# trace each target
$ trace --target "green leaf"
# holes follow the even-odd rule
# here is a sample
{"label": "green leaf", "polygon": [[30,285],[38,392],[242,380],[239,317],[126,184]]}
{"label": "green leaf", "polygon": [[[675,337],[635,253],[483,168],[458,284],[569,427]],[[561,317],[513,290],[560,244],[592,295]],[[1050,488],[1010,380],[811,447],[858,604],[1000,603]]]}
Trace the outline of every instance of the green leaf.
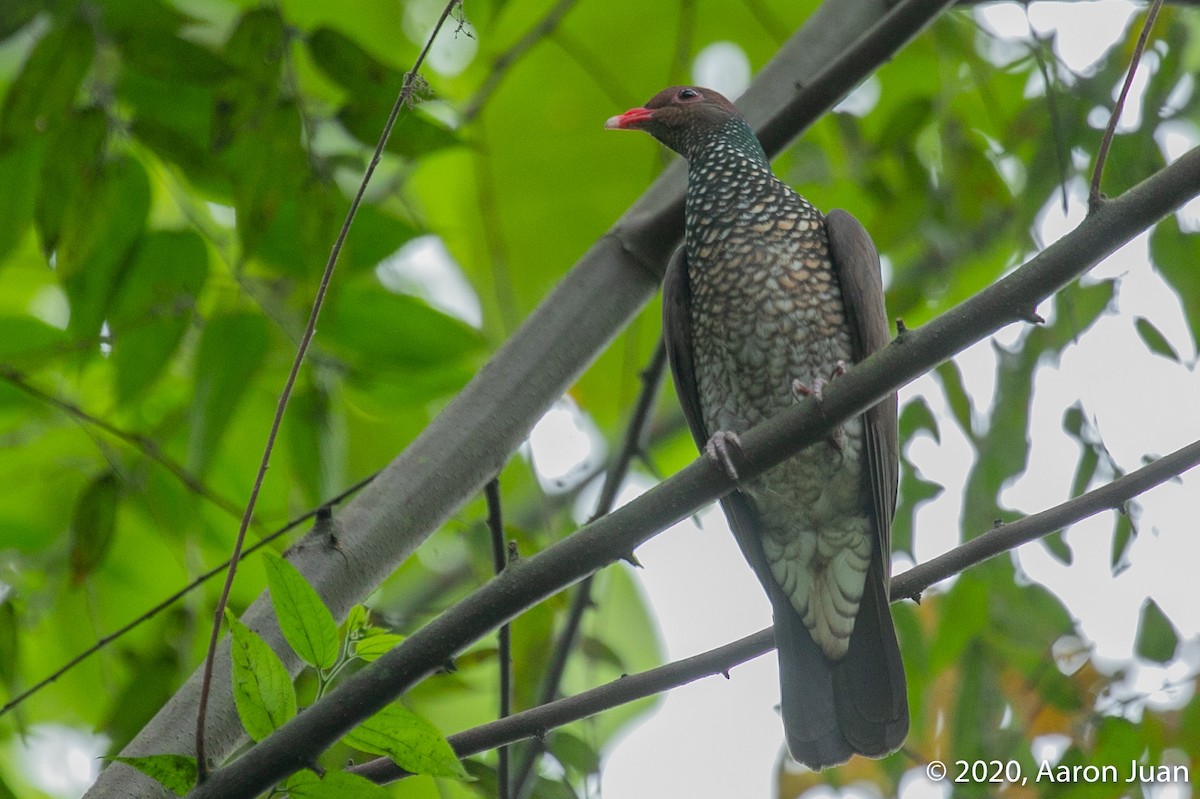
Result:
{"label": "green leaf", "polygon": [[321,327],[321,342],[369,372],[377,368],[420,367],[441,367],[478,349],[482,343],[479,333],[464,322],[436,310],[417,298],[392,293],[371,276],[365,275],[345,286],[337,293]]}
{"label": "green leaf", "polygon": [[38,191],[30,196],[36,197],[35,221],[42,238],[42,250],[47,253],[55,252],[70,208],[86,203],[86,198],[97,191],[97,184],[104,170],[105,146],[108,134],[108,118],[104,110],[99,108],[89,108],[72,112],[52,133],[46,149],[55,156],[45,160],[41,173],[41,184]]}
{"label": "green leaf", "polygon": [[[307,183],[309,159],[302,147],[303,137],[300,117],[294,104],[278,104],[261,110],[254,126],[235,137],[221,155],[221,162],[227,172],[238,176],[232,188],[238,234],[241,238],[245,256],[256,255],[275,227],[282,225],[283,229],[275,233],[295,239],[309,236],[312,231],[299,225],[303,208],[297,200],[303,192],[308,203],[314,199],[306,195],[314,190]],[[276,266],[294,273],[310,271],[311,264],[302,258],[296,262],[275,262]],[[321,253],[313,253],[314,260],[321,258]]]}
{"label": "green leaf", "polygon": [[1135,327],[1139,336],[1150,351],[1158,355],[1178,363],[1180,359],[1178,354],[1158,328],[1150,320],[1140,316],[1135,319]]}
{"label": "green leaf", "polygon": [[190,22],[198,22],[196,18],[183,13],[162,0],[106,0],[96,8],[103,14],[103,22],[107,29],[121,35],[129,31],[141,31],[166,35],[173,34],[181,27]]}
{"label": "green leaf", "polygon": [[[911,463],[903,453],[897,505],[892,527],[891,540],[893,552],[912,552],[916,512],[923,504],[940,496],[945,489],[942,485],[925,478],[920,469]],[[901,415],[901,430],[905,427],[907,411]],[[907,440],[907,436],[902,432],[901,441]]]}
{"label": "green leaf", "polygon": [[136,757],[114,756],[106,758],[111,761],[123,763],[132,767],[155,780],[178,796],[183,796],[191,791],[196,784],[198,774],[196,761],[194,757],[175,754],[158,754],[147,756]]}
{"label": "green leaf", "polygon": [[215,316],[207,322],[201,338],[195,368],[195,388],[191,403],[188,457],[189,470],[198,475],[204,474],[215,458],[219,443],[234,414],[261,367],[268,348],[268,333],[265,320],[256,314],[240,312]]}
{"label": "green leaf", "polygon": [[231,79],[224,82],[218,92],[215,108],[216,140],[220,146],[232,141],[241,131],[253,125],[264,109],[272,108],[277,103],[280,86],[280,67],[286,45],[284,23],[274,8],[259,8],[244,13],[225,45],[223,58],[237,70]]}
{"label": "green leaf", "polygon": [[6,0],[0,7],[0,42],[19,30],[44,10],[44,0]]}
{"label": "green leaf", "polygon": [[283,636],[300,658],[315,668],[328,670],[336,663],[340,650],[337,625],[330,611],[321,598],[299,571],[290,563],[268,551],[263,557],[271,597]]}
{"label": "green leaf", "polygon": [[[454,132],[438,121],[414,109],[403,110],[394,126],[386,146],[387,151],[408,158],[415,158],[448,147],[457,145],[460,141]],[[394,97],[386,103],[373,103],[359,98],[339,111],[338,119],[346,129],[363,143],[369,143],[377,139],[390,113]]]}
{"label": "green leaf", "polygon": [[548,747],[550,751],[561,764],[570,768],[580,775],[589,775],[598,773],[600,768],[600,756],[593,746],[586,741],[568,731],[560,729],[555,731],[550,738]]}
{"label": "green leaf", "polygon": [[1192,233],[1186,234],[1181,231],[1176,216],[1170,216],[1155,227],[1150,237],[1150,253],[1153,266],[1177,295],[1182,305],[1191,330],[1195,346],[1200,350],[1200,270],[1195,269],[1200,260],[1200,234]]}
{"label": "green leaf", "polygon": [[62,330],[29,316],[0,317],[0,360],[10,365],[20,366],[27,362],[31,364],[38,364],[66,344],[66,336]]}
{"label": "green leaf", "polygon": [[45,148],[45,141],[39,138],[0,151],[0,186],[5,187],[0,193],[0,262],[16,249],[34,217],[35,202],[38,195],[38,178]]}
{"label": "green leaf", "polygon": [[57,252],[56,269],[64,283],[71,306],[69,329],[79,338],[97,337],[109,309],[109,304],[121,287],[126,259],[143,230],[150,206],[150,184],[144,168],[133,158],[121,157],[108,163],[95,186],[75,193],[63,219],[61,240]]}
{"label": "green leaf", "polygon": [[21,647],[21,641],[19,625],[16,614],[16,609],[12,601],[6,601],[0,605],[0,680],[8,690],[10,696],[15,693],[16,679],[18,675],[18,666]]}
{"label": "green leaf", "polygon": [[149,387],[165,369],[187,329],[208,271],[208,254],[203,239],[193,231],[150,231],[141,241],[136,249],[109,319],[113,343],[111,358],[116,368],[118,396],[122,402],[127,402]]}
{"label": "green leaf", "polygon": [[114,471],[108,471],[89,482],[76,502],[71,518],[70,533],[70,561],[72,582],[77,584],[88,576],[100,565],[111,546],[116,528],[116,517],[122,490],[121,482]]}
{"label": "green leaf", "polygon": [[1134,525],[1129,510],[1116,513],[1113,534],[1111,552],[1111,569],[1115,577],[1129,567],[1128,554],[1128,549],[1137,535],[1137,529]]}
{"label": "green leaf", "polygon": [[221,58],[206,48],[180,36],[159,31],[130,28],[119,37],[117,44],[120,49],[124,66],[155,78],[176,83],[210,85],[232,76],[233,70]]}
{"label": "green leaf", "polygon": [[56,127],[73,106],[82,81],[93,60],[94,44],[90,27],[80,20],[61,27],[52,29],[42,37],[28,57],[21,71],[9,88],[0,111],[0,151],[5,150],[15,140],[37,136]]}
{"label": "green leaf", "polygon": [[956,363],[951,360],[938,366],[934,371],[940,382],[949,407],[960,428],[970,440],[974,440],[975,436],[972,420],[971,402],[964,386],[961,373]]}
{"label": "green leaf", "polygon": [[940,604],[941,618],[929,648],[930,665],[935,673],[949,667],[962,658],[964,652],[989,626],[988,590],[985,584],[971,573],[962,574]]}
{"label": "green leaf", "polygon": [[1073,562],[1073,553],[1070,547],[1066,542],[1064,538],[1063,531],[1057,531],[1045,536],[1040,539],[1041,543],[1054,558],[1064,565],[1071,565]]}
{"label": "green leaf", "polygon": [[899,425],[901,440],[906,442],[919,432],[927,432],[936,442],[941,443],[939,426],[936,418],[923,397],[917,396],[905,404],[901,411],[899,418]]}
{"label": "green leaf", "polygon": [[[1127,768],[1129,763],[1141,759],[1148,743],[1145,731],[1141,726],[1121,717],[1107,716],[1098,721],[1092,762],[1103,764],[1121,764],[1120,768]],[[1114,796],[1127,795],[1124,790],[1113,791]]]}
{"label": "green leaf", "polygon": [[379,628],[369,628],[363,637],[358,640],[355,645],[355,655],[367,662],[373,662],[405,641],[405,636],[391,633]]}
{"label": "green leaf", "polygon": [[1175,655],[1179,639],[1175,628],[1153,599],[1148,599],[1143,603],[1135,651],[1141,657],[1154,662],[1161,663],[1169,662]]}
{"label": "green leaf", "polygon": [[214,193],[216,198],[229,205],[229,177],[220,166],[213,148],[216,100],[213,87],[173,83],[131,71],[123,71],[116,86],[117,98],[132,112],[131,130],[138,140],[151,148],[163,160],[180,165],[198,185]]}
{"label": "green leaf", "polygon": [[[363,143],[374,145],[403,86],[404,76],[401,71],[385,64],[366,52],[356,41],[331,28],[319,28],[308,37],[308,48],[317,66],[339,84],[352,92],[348,104],[339,111],[338,118],[348,131]],[[398,119],[387,145],[388,150],[404,157],[412,158],[459,143],[459,137],[442,123],[411,109],[405,109]]]}
{"label": "green leaf", "polygon": [[343,249],[340,262],[348,271],[361,272],[373,269],[383,260],[397,251],[404,243],[417,235],[418,231],[407,221],[385,211],[377,206],[365,204],[359,208]]}
{"label": "green leaf", "polygon": [[1070,492],[1071,497],[1080,496],[1087,490],[1095,476],[1099,464],[1100,450],[1089,437],[1085,436],[1085,430],[1091,431],[1090,425],[1086,423],[1081,406],[1077,402],[1064,412],[1062,425],[1065,432],[1080,443],[1082,452],[1075,471]]}
{"label": "green leaf", "polygon": [[386,789],[361,776],[343,771],[327,771],[322,778],[310,770],[302,770],[292,775],[288,780],[286,785],[288,796],[294,799],[389,799],[391,793]]}
{"label": "green leaf", "polygon": [[354,635],[370,627],[369,620],[370,612],[364,605],[358,604],[352,607],[347,615],[344,625],[348,635]]}
{"label": "green leaf", "polygon": [[412,773],[468,780],[468,776],[457,756],[440,732],[427,721],[401,705],[391,704],[342,737],[343,742],[361,751],[389,757],[400,767]]}
{"label": "green leaf", "polygon": [[296,715],[297,709],[296,696],[291,677],[279,657],[263,639],[243,624],[227,609],[226,617],[231,633],[230,643],[232,664],[232,682],[236,708],[243,726],[250,737],[256,741],[262,740]]}

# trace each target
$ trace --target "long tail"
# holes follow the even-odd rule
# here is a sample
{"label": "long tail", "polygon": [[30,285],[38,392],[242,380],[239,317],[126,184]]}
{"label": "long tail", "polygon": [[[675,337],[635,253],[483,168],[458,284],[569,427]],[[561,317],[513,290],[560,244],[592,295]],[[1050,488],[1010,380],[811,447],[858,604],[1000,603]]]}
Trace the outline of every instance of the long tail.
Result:
{"label": "long tail", "polygon": [[772,596],[782,692],[781,706],[789,750],[795,760],[815,769],[838,765],[856,753],[879,758],[897,750],[907,735],[909,721],[905,677],[878,561],[873,560],[846,656],[832,664],[821,651],[782,592]]}

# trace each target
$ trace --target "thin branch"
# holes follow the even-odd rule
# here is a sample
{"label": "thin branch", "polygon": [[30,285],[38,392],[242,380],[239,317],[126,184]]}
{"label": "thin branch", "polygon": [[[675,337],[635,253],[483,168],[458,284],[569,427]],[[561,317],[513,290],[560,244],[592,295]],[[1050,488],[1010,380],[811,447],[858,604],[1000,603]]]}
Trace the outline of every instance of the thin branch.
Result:
{"label": "thin branch", "polygon": [[[623,556],[643,542],[735,487],[723,470],[710,459],[702,457],[639,498],[528,559],[523,559],[412,634],[404,643],[360,671],[228,765],[216,771],[190,795],[194,799],[249,799],[312,761],[349,730],[427,676],[455,653],[521,612]],[[750,479],[824,438],[841,423],[868,410],[894,391],[1007,324],[1022,319],[1033,308],[1200,191],[1200,148],[1196,148],[1087,217],[1080,225],[1014,272],[918,329],[910,330],[830,384],[821,401],[806,400],[740,435],[745,461],[742,479]],[[900,595],[916,589],[898,583]]]}
{"label": "thin branch", "polygon": [[[655,402],[660,389],[666,366],[666,347],[660,337],[650,361],[641,373],[642,387],[626,430],[621,447],[608,469],[590,523],[610,513],[615,503],[617,494],[627,475],[633,460],[642,450],[642,444]],[[584,614],[592,606],[591,591],[593,577],[589,576],[579,583],[574,593],[562,628],[553,647],[554,655],[546,671],[539,693],[538,704],[543,705],[556,699],[570,654],[574,649]],[[516,773],[514,796],[523,797],[530,784],[529,779],[536,761],[544,748],[540,740],[532,743],[524,752]]]}
{"label": "thin branch", "polygon": [[[92,645],[31,687],[13,697],[0,708],[0,717],[15,708],[31,696],[59,679],[77,665],[122,637],[126,634],[170,607],[212,578],[224,572],[229,566],[228,560],[197,576],[189,583],[136,618],[111,633],[100,638]],[[362,479],[318,507],[309,510],[244,549],[240,557],[245,558],[319,514],[322,510],[339,504],[362,488],[375,478],[373,474]]]}
{"label": "thin branch", "polygon": [[1102,202],[1101,187],[1102,176],[1117,124],[1122,114],[1126,99],[1144,51],[1156,17],[1162,5],[1162,0],[1152,0],[1132,56],[1130,65],[1117,100],[1100,143],[1091,180],[1088,203],[1089,213],[1093,213]]}
{"label": "thin branch", "polygon": [[[242,508],[232,501],[213,492],[199,478],[187,471],[184,467],[162,452],[155,441],[143,435],[122,429],[90,413],[74,403],[43,391],[28,383],[21,372],[9,366],[0,364],[0,377],[26,394],[116,438],[133,447],[146,457],[164,468],[190,491],[236,518],[241,518]],[[260,522],[254,520],[250,523],[259,531],[263,530]]]}
{"label": "thin branch", "polygon": [[450,0],[443,10],[411,70],[405,74],[404,81],[332,248],[313,302],[312,308],[292,365],[279,398],[260,463],[236,539],[225,581],[215,609],[202,676],[196,724],[195,745],[199,782],[203,783],[208,773],[205,751],[205,721],[219,634],[250,520],[265,478],[276,438],[281,427],[286,408],[310,343],[315,334],[317,322],[342,248],[370,180],[382,158],[383,151],[401,111],[413,104],[414,93],[424,84],[418,73],[444,23],[461,0]]}
{"label": "thin branch", "polygon": [[468,100],[461,113],[461,121],[465,125],[473,121],[519,59],[555,30],[565,16],[577,4],[579,0],[560,0],[542,19],[511,47],[492,62],[487,77],[472,97]]}
{"label": "thin branch", "polygon": [[[507,547],[503,524],[499,480],[497,476],[484,487],[488,512],[487,522],[492,546],[495,574],[500,575],[507,566]],[[498,631],[499,689],[499,719],[510,717],[512,710],[512,690],[511,633],[510,624],[504,623]],[[509,749],[502,745],[498,750],[498,799],[507,799],[510,795],[509,760]]]}
{"label": "thin branch", "polygon": [[[507,719],[485,724],[448,737],[458,756],[465,757],[531,737],[541,737],[546,731],[711,675],[727,674],[731,668],[776,648],[771,627],[710,651],[637,674],[624,676],[605,685],[513,715]],[[892,602],[916,596],[934,584],[980,563],[1104,511],[1117,509],[1137,496],[1200,465],[1200,441],[1196,441],[1102,487],[1041,512],[988,531],[946,553],[893,578],[891,586]],[[385,757],[349,769],[380,784],[399,778],[407,774]]]}

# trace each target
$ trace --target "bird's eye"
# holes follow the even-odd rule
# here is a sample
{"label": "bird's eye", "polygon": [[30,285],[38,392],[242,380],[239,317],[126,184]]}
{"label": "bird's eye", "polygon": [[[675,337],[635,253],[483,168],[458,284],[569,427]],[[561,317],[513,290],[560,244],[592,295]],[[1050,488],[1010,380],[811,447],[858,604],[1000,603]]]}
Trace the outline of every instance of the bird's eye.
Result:
{"label": "bird's eye", "polygon": [[699,97],[700,93],[694,89],[690,88],[682,88],[677,94],[677,98],[681,100],[690,100]]}

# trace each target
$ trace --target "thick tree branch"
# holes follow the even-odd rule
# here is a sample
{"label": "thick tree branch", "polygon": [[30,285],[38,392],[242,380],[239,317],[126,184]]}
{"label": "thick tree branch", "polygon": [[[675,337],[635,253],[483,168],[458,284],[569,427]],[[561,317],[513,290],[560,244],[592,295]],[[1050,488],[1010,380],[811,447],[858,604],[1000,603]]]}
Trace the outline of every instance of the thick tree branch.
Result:
{"label": "thick tree branch", "polygon": [[[625,676],[602,686],[452,735],[448,739],[461,758],[527,738],[543,736],[547,731],[619,706],[675,688],[704,677],[728,673],[731,668],[775,648],[772,628],[765,629],[729,644],[634,675]],[[1117,508],[1156,486],[1200,465],[1200,440],[1159,459],[1104,486],[1049,509],[986,532],[948,552],[899,575],[892,579],[891,595],[893,603],[914,596],[947,577],[1099,513]],[[348,770],[382,784],[407,775],[388,758],[378,758]]]}
{"label": "thick tree branch", "polygon": [[[193,799],[249,799],[315,759],[346,732],[417,683],[461,649],[523,611],[627,553],[641,543],[734,487],[721,468],[709,459],[701,457],[680,472],[627,505],[530,558],[521,561],[411,635],[404,643],[360,672],[229,765],[212,773],[209,779],[189,795]],[[1101,206],[1073,231],[1002,280],[919,329],[909,331],[828,386],[821,401],[808,400],[742,434],[743,478],[752,478],[805,447],[824,440],[835,427],[875,405],[892,392],[1005,325],[1029,317],[1038,304],[1080,276],[1132,238],[1200,192],[1200,151],[1198,147],[1118,198]]]}
{"label": "thick tree branch", "polygon": [[[465,501],[477,494],[524,438],[535,422],[654,294],[665,262],[682,232],[683,170],[677,166],[667,170],[586,254],[462,392],[397,459],[335,519],[340,534],[337,558],[319,540],[297,548],[289,557],[341,619]],[[839,96],[896,52],[952,1],[906,0],[894,5],[886,0],[838,0],[823,5],[766,66],[738,102],[749,120],[760,128],[777,119],[768,151],[774,153],[830,107],[814,103],[809,92],[826,81],[837,82]],[[194,751],[189,729],[195,716],[198,680],[195,674],[121,753],[127,756]],[[213,757],[225,757],[245,740],[229,692],[228,649],[222,646],[214,674],[215,693],[210,701],[207,744]],[[89,798],[135,799],[168,796],[162,787],[123,764],[111,764],[88,793]],[[285,644],[265,595],[253,604],[242,619],[269,642],[294,674],[302,665]],[[856,56],[859,40],[870,30],[886,30],[892,49]],[[840,58],[854,61],[850,77],[829,74],[828,65]],[[922,14],[917,22],[891,24],[915,8]],[[807,80],[805,92],[796,90],[797,79]]]}

